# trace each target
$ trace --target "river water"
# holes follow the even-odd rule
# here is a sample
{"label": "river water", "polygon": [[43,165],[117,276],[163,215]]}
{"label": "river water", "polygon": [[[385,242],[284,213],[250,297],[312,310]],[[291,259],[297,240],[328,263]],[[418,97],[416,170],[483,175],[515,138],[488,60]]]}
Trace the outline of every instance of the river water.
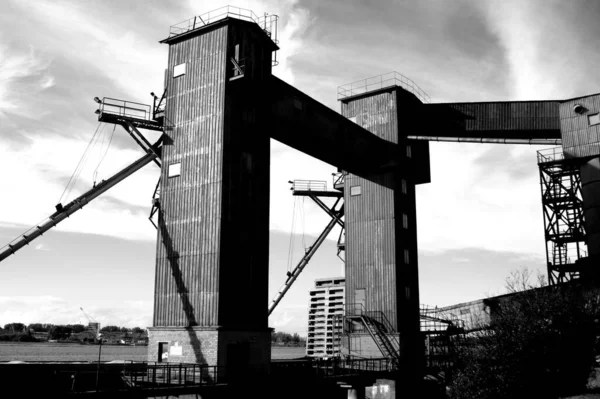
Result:
{"label": "river water", "polygon": [[[99,346],[93,345],[47,343],[1,342],[0,345],[0,362],[9,361],[81,361],[86,362],[98,360]],[[147,346],[126,346],[102,345],[101,358],[102,361],[121,360],[147,361]],[[300,358],[305,356],[305,347],[272,347],[272,359],[287,359]]]}

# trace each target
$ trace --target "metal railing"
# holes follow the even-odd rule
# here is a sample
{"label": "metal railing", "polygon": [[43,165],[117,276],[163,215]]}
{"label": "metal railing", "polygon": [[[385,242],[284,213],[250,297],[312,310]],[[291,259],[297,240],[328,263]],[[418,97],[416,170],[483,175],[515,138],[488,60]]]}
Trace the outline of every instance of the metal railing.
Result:
{"label": "metal railing", "polygon": [[128,363],[124,363],[121,374],[130,387],[159,386],[187,386],[214,385],[226,382],[226,377],[224,371],[224,367],[204,365],[189,363],[145,363],[132,362]]}
{"label": "metal railing", "polygon": [[359,359],[352,359],[336,358],[326,359],[315,358],[312,362],[312,366],[318,377],[334,377],[355,375],[367,372],[389,372],[395,370],[396,366],[394,362],[387,358]]}
{"label": "metal railing", "polygon": [[547,149],[537,151],[537,158],[538,164],[552,162],[561,160],[565,159],[562,146],[560,147],[555,147]]}
{"label": "metal railing", "polygon": [[292,182],[292,186],[291,190],[296,191],[327,191],[327,185],[326,181],[306,180],[295,180]]}
{"label": "metal railing", "polygon": [[341,172],[337,172],[339,173],[332,173],[332,184],[334,188],[337,186],[343,186],[345,181],[345,173]]}
{"label": "metal railing", "polygon": [[412,93],[424,103],[430,103],[431,99],[414,81],[395,71],[350,83],[338,87],[338,100],[349,97],[366,93],[372,91],[389,87],[399,86]]}
{"label": "metal railing", "polygon": [[[260,17],[256,15],[253,11],[233,6],[225,6],[200,15],[195,16],[191,18],[171,26],[169,32],[169,38],[183,34],[187,32],[229,17],[255,23],[262,29],[275,44],[279,44],[278,35],[278,15],[270,15],[266,13]],[[276,50],[271,64],[274,66],[278,65]]]}
{"label": "metal railing", "polygon": [[295,375],[310,376],[321,378],[329,378],[358,375],[367,372],[391,372],[396,370],[396,364],[391,360],[387,358],[343,358],[335,357],[326,359],[320,358],[312,358],[308,360],[275,361],[271,363],[271,373],[277,375],[286,372],[293,371]]}
{"label": "metal railing", "polygon": [[152,120],[152,108],[150,105],[127,101],[104,97],[99,106],[99,112],[104,113],[113,114],[123,116],[131,117],[144,120]]}

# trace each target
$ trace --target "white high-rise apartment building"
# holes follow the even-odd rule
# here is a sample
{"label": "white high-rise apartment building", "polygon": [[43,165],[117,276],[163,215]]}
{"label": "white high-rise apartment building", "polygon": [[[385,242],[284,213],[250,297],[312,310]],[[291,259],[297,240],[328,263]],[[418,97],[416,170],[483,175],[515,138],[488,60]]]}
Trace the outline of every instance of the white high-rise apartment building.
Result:
{"label": "white high-rise apartment building", "polygon": [[345,284],[345,277],[338,277],[334,278],[315,279],[315,288],[310,291],[308,323],[308,328],[306,352],[307,356],[314,357],[331,357],[339,355],[342,329],[342,318],[344,314]]}

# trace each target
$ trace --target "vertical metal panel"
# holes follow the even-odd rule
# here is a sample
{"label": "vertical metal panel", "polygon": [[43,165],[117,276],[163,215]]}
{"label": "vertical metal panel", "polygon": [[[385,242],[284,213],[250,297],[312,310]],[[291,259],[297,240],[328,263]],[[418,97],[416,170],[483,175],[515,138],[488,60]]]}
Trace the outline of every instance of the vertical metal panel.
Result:
{"label": "vertical metal panel", "polygon": [[[414,121],[421,104],[411,95],[398,87],[386,92],[376,92],[359,97],[347,99],[342,103],[342,114],[347,117],[357,116],[356,121],[376,135],[398,144],[397,160],[400,166],[365,177],[348,174],[345,181],[346,274],[346,303],[353,303],[356,289],[364,288],[367,310],[383,312],[401,336],[400,356],[415,369],[405,370],[406,373],[416,373],[422,360],[419,312],[418,260],[416,231],[415,178],[414,168],[421,165],[408,156],[406,149],[410,143],[404,137],[419,128],[420,121]],[[361,185],[361,195],[351,196],[350,186]],[[403,227],[403,214],[407,214],[408,228]],[[406,180],[406,191],[402,189],[402,180]],[[405,250],[410,258],[405,262]]]}
{"label": "vertical metal panel", "polygon": [[[227,24],[170,45],[167,79],[169,86],[165,120],[174,127],[166,132],[169,138],[164,145],[161,199],[163,222],[160,226],[157,253],[154,326],[219,326],[244,330],[267,328],[268,277],[270,145],[269,138],[255,120],[256,94],[271,71],[271,43],[264,37],[264,33],[256,24],[230,19]],[[227,54],[232,54],[237,44],[246,68],[243,77],[229,81],[231,65]],[[181,161],[181,177],[167,178],[168,165]],[[186,63],[186,74],[173,78],[173,66]]]}
{"label": "vertical metal panel", "polygon": [[[397,233],[396,214],[398,199],[401,194],[396,172],[392,171],[373,176],[369,179],[350,174],[346,177],[345,184],[346,262],[346,303],[353,303],[356,289],[365,289],[365,306],[370,310],[382,311],[394,327],[398,326],[397,300],[398,289],[403,283],[398,281],[397,271],[398,265],[403,259],[397,250],[400,237]],[[398,129],[398,92],[393,89],[386,92],[379,92],[370,96],[364,96],[342,103],[342,115],[348,118],[352,118],[361,126],[377,136],[394,143],[398,143],[400,139]],[[361,194],[357,196],[350,196],[351,186],[361,186]]]}
{"label": "vertical metal panel", "polygon": [[266,77],[270,76],[271,64],[271,51],[262,47],[270,45],[264,38],[264,34],[256,24],[238,21],[229,24],[228,40],[229,52],[233,53],[235,46],[239,45],[240,59],[244,60],[245,69],[243,78],[231,80],[226,84],[224,133],[223,140],[223,184],[221,234],[219,300],[219,325],[243,329],[264,329],[268,327],[268,264],[269,230],[270,140],[263,126],[256,118],[257,108],[263,101],[257,99]]}
{"label": "vertical metal panel", "polygon": [[[163,219],[159,231],[157,251],[154,326],[217,325],[219,293],[219,248],[222,183],[222,149],[224,116],[225,76],[227,41],[227,25],[200,35],[170,45],[167,75],[168,91],[165,115],[167,123],[173,127],[165,133],[169,136],[163,148],[163,169],[161,173],[161,203]],[[172,178],[167,177],[168,165],[181,161],[181,176]],[[186,74],[176,78],[172,77],[174,65],[186,63]]]}
{"label": "vertical metal panel", "polygon": [[600,257],[600,157],[596,157],[588,161],[581,166],[580,171],[582,188],[583,206],[584,217],[586,233],[586,240],[589,256],[596,256]]}
{"label": "vertical metal panel", "polygon": [[[561,132],[563,143],[563,151],[566,157],[570,158],[577,157],[586,157],[600,155],[600,125],[589,125],[588,115],[600,112],[600,94],[566,101],[560,104]],[[577,104],[583,106],[585,110],[581,113],[577,113],[573,111],[573,107]]]}

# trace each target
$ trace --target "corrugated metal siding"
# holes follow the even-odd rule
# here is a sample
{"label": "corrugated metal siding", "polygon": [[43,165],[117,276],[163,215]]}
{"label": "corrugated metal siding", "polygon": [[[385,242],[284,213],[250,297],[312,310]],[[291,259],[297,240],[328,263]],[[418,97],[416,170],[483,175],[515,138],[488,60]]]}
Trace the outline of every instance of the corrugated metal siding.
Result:
{"label": "corrugated metal siding", "polygon": [[434,130],[435,135],[446,137],[520,138],[528,139],[533,138],[560,138],[559,101],[532,101],[530,102],[503,102],[424,104],[424,109],[426,113],[425,117],[429,118],[433,124],[428,130]]}
{"label": "corrugated metal siding", "polygon": [[[355,289],[365,289],[365,305],[367,310],[374,310],[383,311],[393,326],[397,327],[396,296],[396,261],[397,263],[395,224],[395,201],[394,190],[385,186],[393,183],[394,175],[389,172],[375,182],[353,175],[347,175],[345,185],[345,202],[346,250],[346,286],[347,290],[346,303],[354,303]],[[355,196],[350,196],[350,190],[351,186],[361,186],[361,195]]]}
{"label": "corrugated metal siding", "polygon": [[[396,188],[400,189],[396,172],[386,172],[367,179],[350,173],[346,178],[345,185],[346,266],[346,304],[355,302],[355,289],[365,289],[365,306],[367,310],[383,311],[394,328],[398,327],[397,297],[398,293],[397,264],[403,261],[403,254],[397,253],[398,239],[396,220],[397,197]],[[357,124],[368,130],[377,136],[394,143],[399,143],[398,124],[397,90],[388,91],[368,97],[361,97],[342,103],[342,115],[348,118],[353,118]],[[361,194],[357,196],[350,196],[352,186],[361,186]]]}
{"label": "corrugated metal siding", "polygon": [[382,93],[369,97],[365,97],[348,102],[342,102],[342,115],[348,118],[356,118],[355,122],[360,126],[381,138],[394,143],[398,143],[398,127],[396,102],[396,90]]}
{"label": "corrugated metal siding", "polygon": [[268,327],[268,279],[270,156],[270,139],[261,124],[256,121],[257,106],[265,102],[257,99],[257,94],[264,85],[263,77],[270,76],[271,62],[271,52],[260,47],[269,44],[262,40],[264,33],[254,24],[236,21],[229,26],[229,45],[231,54],[235,45],[239,45],[240,57],[246,60],[244,77],[227,83],[225,101],[224,154],[221,244],[219,325],[240,329],[263,329]]}
{"label": "corrugated metal siding", "polygon": [[[416,234],[415,176],[419,175],[419,179],[424,180],[422,175],[415,174],[415,167],[423,166],[416,160],[407,156],[407,146],[411,143],[403,138],[420,126],[414,120],[422,104],[411,95],[398,87],[389,91],[348,100],[342,103],[342,115],[356,118],[356,122],[377,135],[398,144],[396,156],[399,166],[370,176],[347,175],[345,182],[346,271],[346,303],[354,303],[356,289],[365,289],[365,306],[367,310],[382,311],[401,336],[400,354],[409,364],[420,365],[422,355],[420,331],[417,239]],[[351,196],[351,186],[361,186],[361,195]],[[404,213],[409,221],[406,229],[403,225]],[[405,260],[405,251],[409,253],[407,264]]]}
{"label": "corrugated metal siding", "polygon": [[[222,187],[223,137],[227,30],[225,26],[170,46],[167,75],[168,93],[165,115],[167,123],[174,125],[173,129],[166,132],[169,138],[163,147],[163,162],[161,194],[161,203],[164,219],[158,234],[157,251],[154,326],[217,325],[219,297],[219,246]],[[181,161],[181,177],[168,178],[168,165]],[[172,79],[173,66],[186,62],[186,75]]]}
{"label": "corrugated metal siding", "polygon": [[[595,95],[567,101],[560,104],[561,135],[563,142],[563,151],[566,157],[584,157],[600,155],[600,125],[594,125],[590,126],[588,120],[588,115],[600,112],[600,95]],[[573,111],[574,104],[580,104],[586,109],[582,114],[578,114]]]}
{"label": "corrugated metal siding", "polygon": [[586,242],[588,249],[588,254],[592,256],[600,256],[600,157],[596,157],[582,165],[580,171],[582,188],[584,219],[587,238]]}

